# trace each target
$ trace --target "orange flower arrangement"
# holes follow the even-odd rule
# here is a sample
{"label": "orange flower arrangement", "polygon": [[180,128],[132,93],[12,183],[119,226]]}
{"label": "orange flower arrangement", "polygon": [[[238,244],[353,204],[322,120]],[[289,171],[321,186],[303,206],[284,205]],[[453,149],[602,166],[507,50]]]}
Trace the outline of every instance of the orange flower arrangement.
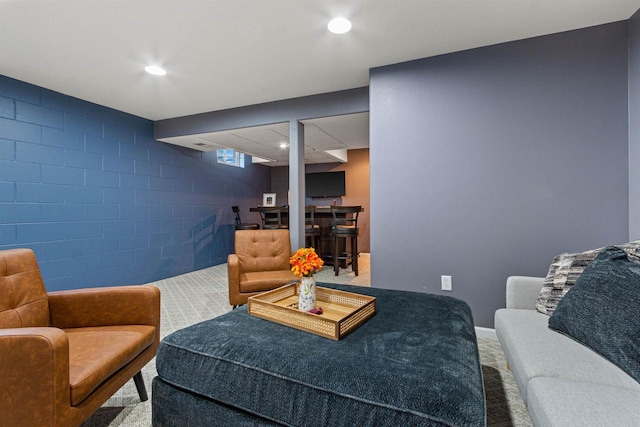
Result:
{"label": "orange flower arrangement", "polygon": [[321,270],[324,262],[317,254],[314,248],[299,248],[290,258],[291,271],[296,275],[300,277],[311,277],[315,273]]}

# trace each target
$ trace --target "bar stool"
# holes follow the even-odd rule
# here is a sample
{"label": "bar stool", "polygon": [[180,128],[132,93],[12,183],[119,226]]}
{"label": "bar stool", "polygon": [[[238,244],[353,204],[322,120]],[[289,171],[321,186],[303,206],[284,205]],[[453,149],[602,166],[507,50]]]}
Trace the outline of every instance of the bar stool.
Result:
{"label": "bar stool", "polygon": [[256,230],[260,228],[259,224],[255,223],[242,223],[240,216],[240,211],[238,206],[232,206],[232,209],[234,213],[235,217],[235,229],[238,230]]}
{"label": "bar stool", "polygon": [[262,224],[262,229],[288,229],[288,224],[283,224],[282,217],[282,207],[259,207],[258,212],[260,213]]}
{"label": "bar stool", "polygon": [[308,237],[309,238],[311,247],[318,249],[316,245],[317,243],[316,239],[320,234],[320,229],[319,225],[315,221],[315,205],[306,205],[305,208],[305,246]]}
{"label": "bar stool", "polygon": [[[339,275],[339,266],[340,260],[351,260],[352,264],[352,268],[356,276],[358,275],[358,254],[357,240],[359,232],[358,225],[358,214],[362,210],[361,206],[333,206],[332,204],[331,209],[333,219],[332,224],[332,235],[334,240],[333,259],[335,276]],[[339,253],[339,239],[344,239],[345,251]],[[349,253],[347,246],[347,240],[350,240],[351,248]]]}

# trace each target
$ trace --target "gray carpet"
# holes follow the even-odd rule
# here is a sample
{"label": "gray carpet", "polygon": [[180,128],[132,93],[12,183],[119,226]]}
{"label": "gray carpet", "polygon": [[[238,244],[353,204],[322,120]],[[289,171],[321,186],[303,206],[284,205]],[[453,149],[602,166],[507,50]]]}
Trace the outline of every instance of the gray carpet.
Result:
{"label": "gray carpet", "polygon": [[[228,303],[226,263],[225,264],[152,283],[161,289],[161,336],[163,337],[178,329],[224,314],[232,309]],[[532,426],[529,417],[510,372],[506,368],[505,358],[498,342],[490,339],[478,339],[486,392],[488,426],[504,427],[513,426]],[[140,402],[133,381],[129,382],[110,399],[106,402],[104,406],[84,423],[82,427],[151,427],[151,382],[156,373],[154,359],[142,370],[150,399],[146,402]],[[351,270],[341,270],[339,276],[335,277],[332,270],[326,269],[317,274],[316,278],[320,282],[338,283],[365,286],[370,286],[370,271],[369,256],[362,254],[359,264],[359,276],[355,276]],[[221,419],[215,425],[225,425]]]}

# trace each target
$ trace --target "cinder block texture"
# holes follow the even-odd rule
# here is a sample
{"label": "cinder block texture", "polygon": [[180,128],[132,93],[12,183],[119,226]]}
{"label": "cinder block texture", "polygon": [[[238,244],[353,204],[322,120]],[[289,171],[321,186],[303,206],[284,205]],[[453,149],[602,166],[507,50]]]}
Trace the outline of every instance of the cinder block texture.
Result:
{"label": "cinder block texture", "polygon": [[179,148],[155,140],[151,121],[0,75],[0,249],[27,247],[34,250],[41,265],[46,287],[49,291],[85,287],[146,283],[225,262],[233,247],[233,205],[249,206],[260,204],[263,192],[270,191],[270,168],[246,161],[244,169],[217,164],[215,152],[206,153]]}

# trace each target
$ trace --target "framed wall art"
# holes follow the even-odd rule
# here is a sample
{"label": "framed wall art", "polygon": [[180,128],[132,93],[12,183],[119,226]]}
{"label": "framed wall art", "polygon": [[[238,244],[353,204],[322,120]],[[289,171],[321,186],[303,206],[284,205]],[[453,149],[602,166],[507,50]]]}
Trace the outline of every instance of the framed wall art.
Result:
{"label": "framed wall art", "polygon": [[262,206],[269,207],[275,207],[276,205],[276,193],[263,193],[263,201]]}

